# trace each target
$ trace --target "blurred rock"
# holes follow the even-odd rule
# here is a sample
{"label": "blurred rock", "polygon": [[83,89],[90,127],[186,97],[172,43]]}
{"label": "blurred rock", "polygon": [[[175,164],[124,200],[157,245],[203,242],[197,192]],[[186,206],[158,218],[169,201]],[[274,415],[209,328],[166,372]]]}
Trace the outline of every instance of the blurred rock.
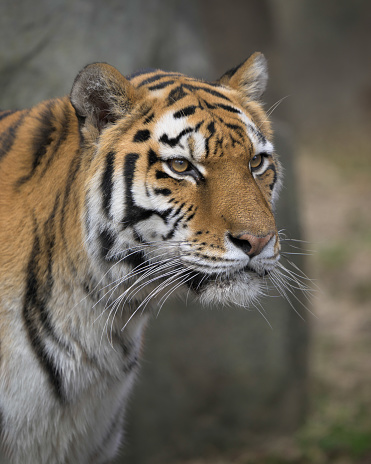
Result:
{"label": "blurred rock", "polygon": [[22,108],[33,105],[44,99],[63,95],[69,93],[75,76],[88,63],[100,61],[107,62],[116,67],[125,75],[143,67],[165,67],[169,70],[186,71],[192,75],[203,76],[209,72],[209,65],[197,34],[192,30],[195,22],[195,0],[188,1],[186,6],[181,1],[159,0],[138,0],[132,1],[108,0],[104,2],[79,0],[36,0],[32,2],[25,0],[4,0],[1,5],[0,26],[0,90],[0,108]]}

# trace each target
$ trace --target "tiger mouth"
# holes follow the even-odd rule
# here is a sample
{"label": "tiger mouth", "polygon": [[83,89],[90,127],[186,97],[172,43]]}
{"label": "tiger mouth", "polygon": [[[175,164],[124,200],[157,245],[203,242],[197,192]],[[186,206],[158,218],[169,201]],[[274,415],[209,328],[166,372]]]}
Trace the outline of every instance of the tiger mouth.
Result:
{"label": "tiger mouth", "polygon": [[259,272],[248,266],[247,266],[233,273],[228,274],[212,273],[206,273],[198,271],[197,274],[186,281],[186,285],[193,291],[197,294],[200,294],[207,286],[212,285],[219,287],[225,287],[225,286],[233,283],[233,281],[237,281],[239,276],[243,273],[251,274],[252,278],[258,278],[262,279],[268,275],[270,271],[266,270]]}

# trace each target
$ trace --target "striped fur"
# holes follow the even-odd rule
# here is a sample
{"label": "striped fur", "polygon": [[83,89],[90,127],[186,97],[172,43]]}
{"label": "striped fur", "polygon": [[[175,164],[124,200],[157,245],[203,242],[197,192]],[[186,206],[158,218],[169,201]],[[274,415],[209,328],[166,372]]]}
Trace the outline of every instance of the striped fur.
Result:
{"label": "striped fur", "polygon": [[[107,64],[94,64],[84,68],[75,80],[70,97],[48,101],[28,110],[0,113],[0,323],[0,406],[3,445],[12,463],[105,463],[115,455],[120,444],[125,404],[137,370],[143,333],[150,307],[159,308],[168,295],[191,291],[205,303],[235,303],[246,306],[259,295],[264,275],[273,269],[279,257],[279,242],[272,210],[280,184],[280,167],[272,146],[270,125],[258,99],[265,88],[266,66],[262,55],[256,54],[213,84],[177,74],[148,69],[126,78]],[[176,170],[177,163],[186,166],[184,173]],[[252,254],[253,241],[259,244]]]}

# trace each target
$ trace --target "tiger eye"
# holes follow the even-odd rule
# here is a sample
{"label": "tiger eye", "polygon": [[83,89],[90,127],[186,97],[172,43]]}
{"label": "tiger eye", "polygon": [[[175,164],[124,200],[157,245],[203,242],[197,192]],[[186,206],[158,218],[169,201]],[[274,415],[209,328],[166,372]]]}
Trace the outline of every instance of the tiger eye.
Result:
{"label": "tiger eye", "polygon": [[258,154],[251,159],[250,164],[250,168],[252,169],[256,169],[260,167],[263,161],[263,159],[262,155]]}
{"label": "tiger eye", "polygon": [[170,166],[174,172],[181,173],[188,171],[190,163],[187,160],[183,159],[174,159],[170,161]]}

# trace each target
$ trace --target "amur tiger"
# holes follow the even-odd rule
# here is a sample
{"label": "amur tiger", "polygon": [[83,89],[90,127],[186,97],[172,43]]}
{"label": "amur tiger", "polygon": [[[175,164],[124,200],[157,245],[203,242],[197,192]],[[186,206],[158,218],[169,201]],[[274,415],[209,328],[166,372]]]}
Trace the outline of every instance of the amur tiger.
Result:
{"label": "amur tiger", "polygon": [[280,247],[273,209],[281,182],[281,168],[273,148],[270,124],[259,100],[267,84],[267,67],[264,55],[257,53],[215,82],[197,80],[178,73],[149,69],[125,77],[110,65],[103,63],[88,64],[76,77],[69,97],[47,101],[27,110],[1,112],[0,117],[0,405],[3,448],[12,463],[32,464],[71,463],[106,463],[114,457],[120,445],[125,406],[137,372],[143,334],[151,308],[158,308],[170,294],[193,293],[205,304],[223,303],[247,306],[260,295],[279,258]]}

